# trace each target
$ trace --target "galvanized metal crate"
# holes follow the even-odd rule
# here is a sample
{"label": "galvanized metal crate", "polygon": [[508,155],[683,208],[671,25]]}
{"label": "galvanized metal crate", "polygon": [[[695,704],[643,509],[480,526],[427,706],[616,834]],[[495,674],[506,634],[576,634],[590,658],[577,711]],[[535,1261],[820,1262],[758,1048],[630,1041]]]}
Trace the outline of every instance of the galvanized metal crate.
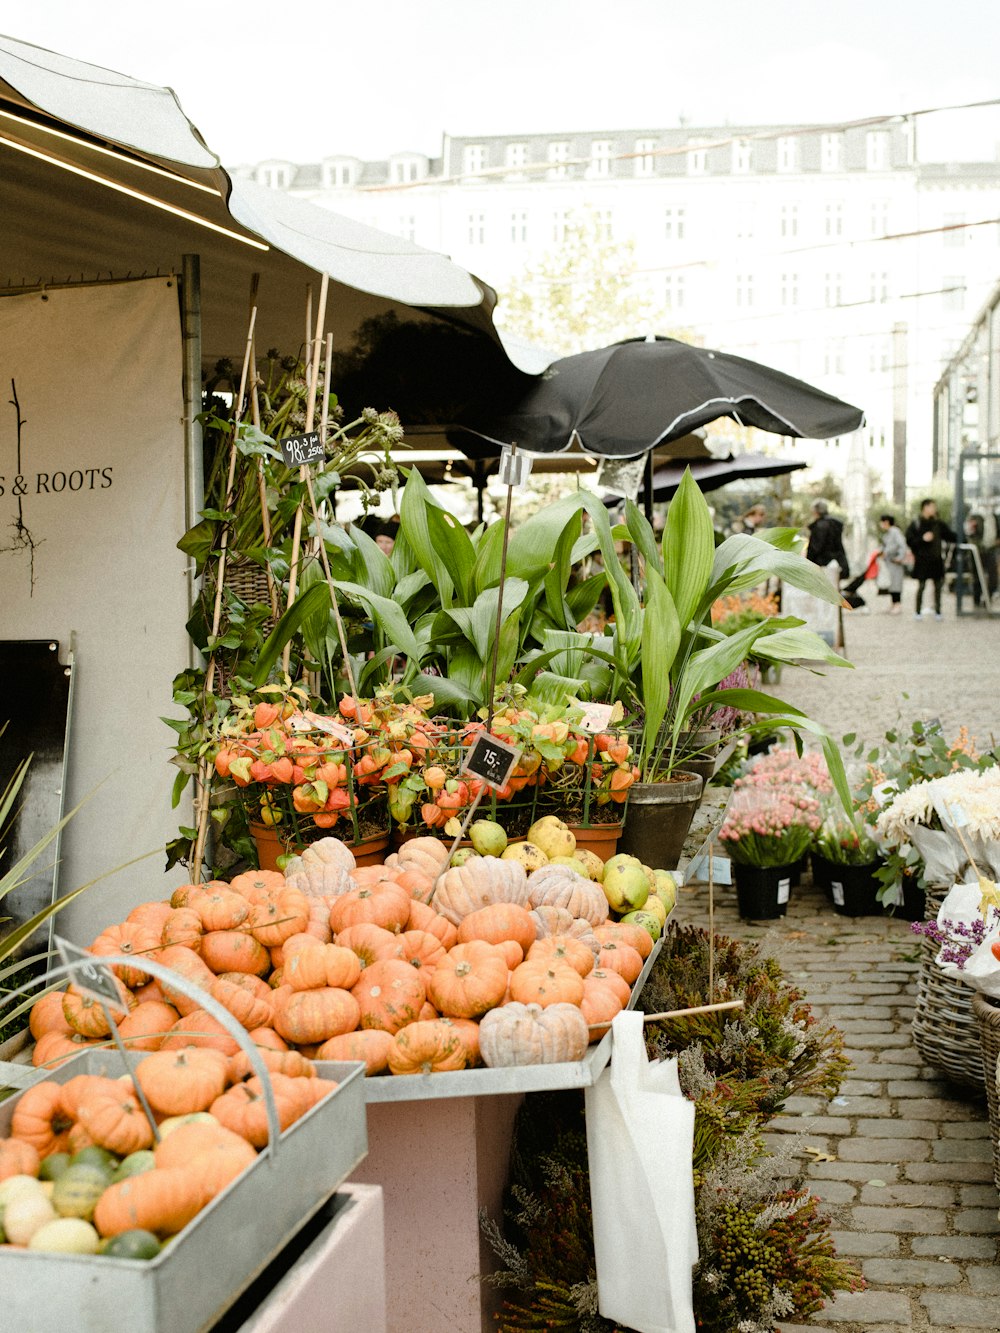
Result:
{"label": "galvanized metal crate", "polygon": [[[363,1067],[360,1062],[324,1063],[322,1075],[338,1081],[338,1088],[282,1134],[274,1152],[268,1150],[191,1221],[157,1257],[148,1261],[0,1249],[0,1326],[22,1333],[118,1333],[126,1325],[131,1333],[199,1333],[215,1324],[229,1306],[332,1195],[368,1152]],[[46,1076],[62,1083],[78,1073],[97,1073],[116,1077],[125,1071],[119,1054],[114,1050],[83,1053]],[[18,1095],[0,1103],[0,1136],[7,1136]]]}

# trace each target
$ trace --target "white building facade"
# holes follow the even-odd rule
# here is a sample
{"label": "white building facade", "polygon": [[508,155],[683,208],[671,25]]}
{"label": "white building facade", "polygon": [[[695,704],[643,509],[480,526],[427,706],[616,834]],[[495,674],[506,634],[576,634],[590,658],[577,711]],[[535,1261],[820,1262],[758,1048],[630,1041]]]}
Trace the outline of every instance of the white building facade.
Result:
{"label": "white building facade", "polygon": [[[657,332],[685,329],[705,343],[773,365],[866,409],[865,461],[887,491],[901,493],[904,442],[906,490],[925,487],[933,472],[933,387],[1000,273],[1000,163],[921,163],[913,123],[896,121],[864,127],[733,126],[445,138],[440,159],[402,151],[379,163],[334,156],[314,165],[269,161],[235,171],[449,255],[503,292],[506,283],[558,246],[567,219],[585,209],[595,212],[606,237],[634,244],[634,284],[662,314]],[[849,441],[794,445],[818,470],[844,476]]]}

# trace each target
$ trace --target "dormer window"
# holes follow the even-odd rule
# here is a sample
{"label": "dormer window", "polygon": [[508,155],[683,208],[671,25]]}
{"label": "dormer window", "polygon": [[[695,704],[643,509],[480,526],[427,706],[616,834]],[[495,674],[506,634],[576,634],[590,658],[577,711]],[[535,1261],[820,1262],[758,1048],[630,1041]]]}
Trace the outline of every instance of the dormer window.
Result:
{"label": "dormer window", "polygon": [[291,185],[293,177],[293,167],[291,163],[275,162],[268,162],[260,165],[257,169],[256,179],[258,183],[268,188],[277,189],[288,189]]}

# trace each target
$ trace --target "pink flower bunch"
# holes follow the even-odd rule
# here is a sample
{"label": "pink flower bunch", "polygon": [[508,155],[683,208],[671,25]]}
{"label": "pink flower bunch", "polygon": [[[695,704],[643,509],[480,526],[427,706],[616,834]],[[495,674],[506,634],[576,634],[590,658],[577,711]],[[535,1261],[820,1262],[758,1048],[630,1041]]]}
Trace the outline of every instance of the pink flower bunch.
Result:
{"label": "pink flower bunch", "polygon": [[772,750],[755,760],[745,775],[737,779],[734,785],[737,789],[747,787],[806,788],[817,794],[827,794],[834,790],[824,757],[817,752],[804,752],[800,757],[793,748]]}
{"label": "pink flower bunch", "polygon": [[736,795],[718,836],[733,859],[742,863],[760,866],[786,865],[796,861],[805,854],[820,823],[818,801],[800,792],[784,787],[745,788]]}

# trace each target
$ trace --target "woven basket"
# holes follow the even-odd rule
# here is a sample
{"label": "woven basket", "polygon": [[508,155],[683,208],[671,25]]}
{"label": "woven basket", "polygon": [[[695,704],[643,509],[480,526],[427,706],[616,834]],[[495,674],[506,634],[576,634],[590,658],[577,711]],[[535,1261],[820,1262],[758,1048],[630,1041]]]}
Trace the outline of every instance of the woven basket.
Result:
{"label": "woven basket", "polygon": [[[238,558],[227,563],[225,574],[225,588],[236,596],[248,607],[260,604],[270,605],[270,594],[267,571],[258,564],[250,560]],[[231,675],[227,660],[233,654],[219,653],[216,658],[212,692],[219,698],[230,698]],[[262,623],[261,630],[265,637],[270,634],[277,622],[269,615]],[[214,597],[214,580],[210,586],[210,594]],[[227,626],[224,622],[220,627],[220,632],[224,633]]]}
{"label": "woven basket", "polygon": [[[935,961],[939,945],[924,937],[912,1030],[915,1045],[926,1062],[942,1071],[954,1081],[982,1090],[984,1080],[978,1023],[972,1009],[973,989],[963,981],[947,977]],[[928,887],[926,897],[925,920],[935,920],[947,890]]]}
{"label": "woven basket", "polygon": [[992,1144],[994,1181],[1000,1191],[1000,1089],[998,1085],[998,1060],[1000,1056],[1000,1002],[994,1001],[976,992],[973,998],[973,1011],[979,1026],[979,1034],[985,1079]]}

